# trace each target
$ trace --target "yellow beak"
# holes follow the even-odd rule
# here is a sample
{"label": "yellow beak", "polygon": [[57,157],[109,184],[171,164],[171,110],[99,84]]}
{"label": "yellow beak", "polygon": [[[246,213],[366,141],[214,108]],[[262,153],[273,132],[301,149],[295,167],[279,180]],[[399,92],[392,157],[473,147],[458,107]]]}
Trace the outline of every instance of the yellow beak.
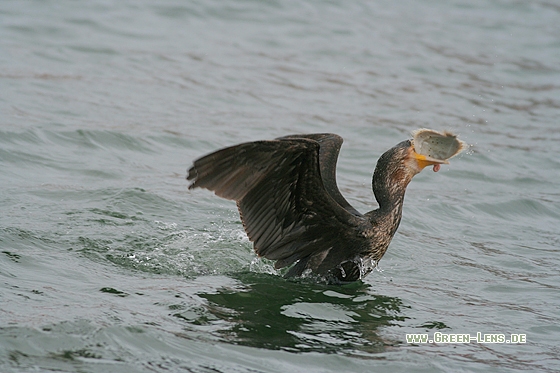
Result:
{"label": "yellow beak", "polygon": [[413,148],[411,151],[411,156],[416,160],[418,165],[421,170],[427,166],[429,166],[439,164],[449,164],[449,160],[444,160],[436,159],[431,157],[416,153],[416,152]]}

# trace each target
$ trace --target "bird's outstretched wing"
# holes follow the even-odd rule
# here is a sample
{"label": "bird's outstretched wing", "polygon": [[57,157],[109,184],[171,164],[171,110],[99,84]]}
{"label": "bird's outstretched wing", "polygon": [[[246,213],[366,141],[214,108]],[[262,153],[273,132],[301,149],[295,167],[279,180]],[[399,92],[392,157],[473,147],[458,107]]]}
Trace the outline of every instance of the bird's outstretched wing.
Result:
{"label": "bird's outstretched wing", "polygon": [[349,204],[339,191],[336,180],[336,170],[339,153],[343,142],[343,138],[335,134],[327,133],[320,133],[318,134],[292,135],[282,137],[278,139],[294,139],[307,138],[318,142],[320,146],[319,151],[319,161],[320,171],[324,186],[331,197],[341,206],[351,213],[357,216],[361,216],[362,214]]}
{"label": "bird's outstretched wing", "polygon": [[[244,227],[258,255],[276,261],[275,268],[282,268],[300,260],[289,275],[298,275],[306,269],[310,269],[320,274],[338,264],[331,263],[331,250],[342,249],[341,244],[350,255],[359,251],[365,238],[355,233],[364,220],[345,209],[346,201],[330,194],[325,187],[319,160],[321,147],[325,144],[326,133],[321,143],[311,137],[317,135],[289,136],[270,141],[249,142],[219,150],[195,161],[186,179],[193,181],[189,188],[201,187],[214,191],[218,196],[236,201]],[[337,155],[340,144],[333,145]],[[343,141],[335,135],[331,135],[335,141]],[[339,254],[336,259],[344,257]],[[334,170],[331,176],[334,181]],[[335,167],[337,162],[331,162]]]}

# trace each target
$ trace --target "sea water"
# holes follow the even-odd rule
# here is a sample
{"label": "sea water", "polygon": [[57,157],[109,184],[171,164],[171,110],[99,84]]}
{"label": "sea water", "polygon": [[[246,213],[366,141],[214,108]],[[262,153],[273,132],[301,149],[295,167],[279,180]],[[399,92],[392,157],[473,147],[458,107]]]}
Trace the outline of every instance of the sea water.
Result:
{"label": "sea water", "polygon": [[[550,0],[398,1],[277,1],[271,0],[5,1],[0,2],[0,366],[2,372],[388,372],[405,371],[552,372],[560,370],[560,227],[560,5]],[[219,148],[246,141],[273,138],[294,133],[333,132],[344,137],[337,177],[342,194],[362,213],[377,207],[371,191],[371,175],[379,155],[421,127],[453,131],[471,147],[436,173],[425,169],[408,187],[401,226],[378,268],[357,284],[338,286],[282,278],[267,260],[256,260],[233,203],[203,190],[187,191],[186,170],[194,159]],[[486,343],[485,335],[527,336],[523,343]],[[469,343],[441,343],[441,335],[471,335]],[[409,342],[407,335],[426,335],[433,343]]]}

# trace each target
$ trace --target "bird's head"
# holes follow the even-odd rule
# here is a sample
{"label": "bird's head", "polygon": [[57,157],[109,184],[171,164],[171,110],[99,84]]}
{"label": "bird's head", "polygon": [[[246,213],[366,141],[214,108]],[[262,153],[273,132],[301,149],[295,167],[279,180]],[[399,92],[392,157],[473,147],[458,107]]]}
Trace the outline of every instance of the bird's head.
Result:
{"label": "bird's head", "polygon": [[413,140],[405,140],[385,152],[379,159],[376,168],[375,174],[377,174],[376,181],[385,181],[392,185],[398,185],[406,187],[412,178],[426,167],[432,165],[434,166],[434,171],[438,171],[440,164],[445,163],[444,160],[431,159],[415,151]]}
{"label": "bird's head", "polygon": [[450,158],[458,154],[466,148],[466,144],[456,138],[456,136],[447,132],[441,133],[431,130],[421,129],[413,132],[413,139],[403,141],[387,151],[379,158],[374,175],[374,191],[377,197],[385,197],[376,193],[381,193],[388,197],[400,195],[415,175],[419,173],[427,166],[433,166],[433,172],[439,171],[441,164],[448,164]]}

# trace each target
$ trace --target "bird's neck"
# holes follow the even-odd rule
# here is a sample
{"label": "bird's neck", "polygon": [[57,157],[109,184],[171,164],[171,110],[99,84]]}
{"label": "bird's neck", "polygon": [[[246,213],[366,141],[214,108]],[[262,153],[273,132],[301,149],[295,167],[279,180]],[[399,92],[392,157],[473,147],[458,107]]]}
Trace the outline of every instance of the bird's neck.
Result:
{"label": "bird's neck", "polygon": [[374,194],[380,208],[370,213],[370,219],[377,227],[381,224],[387,228],[387,233],[392,236],[396,231],[399,225],[402,215],[402,209],[406,188],[411,179],[406,173],[398,170],[389,171],[385,168],[377,166],[373,176],[372,185]]}

